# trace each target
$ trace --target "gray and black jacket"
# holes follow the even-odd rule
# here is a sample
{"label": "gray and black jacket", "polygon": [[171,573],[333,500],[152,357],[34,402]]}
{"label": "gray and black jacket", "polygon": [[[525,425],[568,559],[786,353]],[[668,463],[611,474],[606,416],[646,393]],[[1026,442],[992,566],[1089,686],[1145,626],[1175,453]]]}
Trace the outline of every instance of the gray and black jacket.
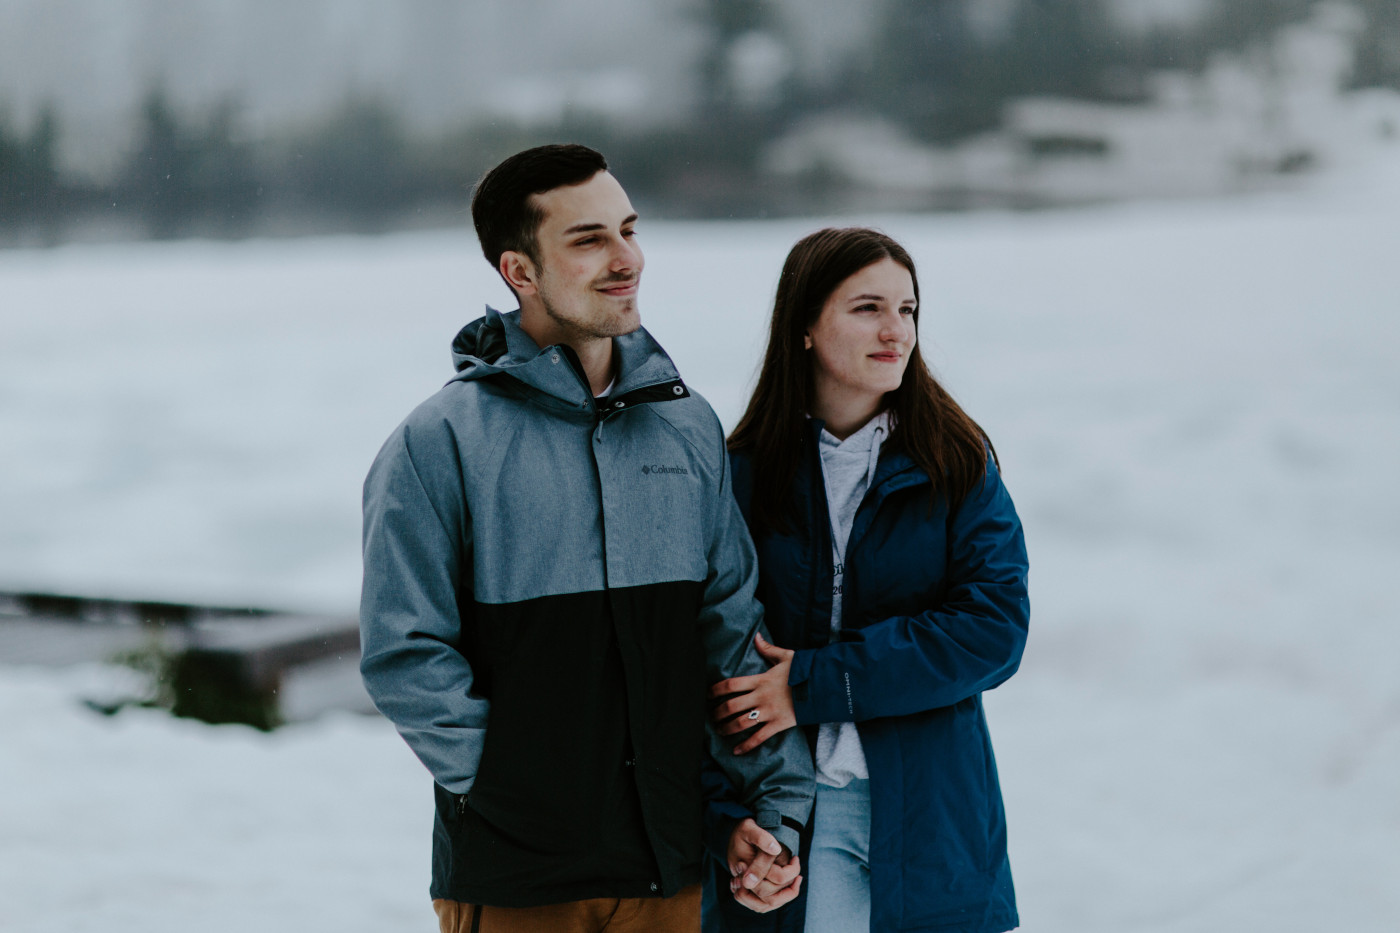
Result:
{"label": "gray and black jacket", "polygon": [[620,370],[608,399],[595,403],[573,351],[561,345],[540,349],[518,326],[518,314],[488,310],[463,330],[452,345],[459,375],[410,414],[385,443],[365,480],[361,669],[368,691],[438,784],[431,895],[472,903],[522,907],[594,897],[668,896],[700,879],[702,810],[699,774],[706,743],[751,808],[793,852],[811,804],[811,759],[799,730],[789,730],[748,755],[736,756],[707,726],[705,688],[716,680],[765,670],[751,643],[761,624],[754,548],[731,492],[722,428],[709,405],[686,388],[668,357],[644,329],[614,340]]}

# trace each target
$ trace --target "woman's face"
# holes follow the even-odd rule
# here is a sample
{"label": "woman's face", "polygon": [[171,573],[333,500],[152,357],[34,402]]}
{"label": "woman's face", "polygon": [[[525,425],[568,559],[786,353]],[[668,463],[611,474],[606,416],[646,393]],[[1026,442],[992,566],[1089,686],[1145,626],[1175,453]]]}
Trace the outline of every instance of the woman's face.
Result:
{"label": "woman's face", "polygon": [[861,270],[842,281],[828,297],[816,322],[808,331],[804,341],[813,358],[815,409],[847,408],[858,405],[878,406],[885,394],[898,388],[916,342],[915,309],[916,301],[912,277],[904,266],[887,257]]}

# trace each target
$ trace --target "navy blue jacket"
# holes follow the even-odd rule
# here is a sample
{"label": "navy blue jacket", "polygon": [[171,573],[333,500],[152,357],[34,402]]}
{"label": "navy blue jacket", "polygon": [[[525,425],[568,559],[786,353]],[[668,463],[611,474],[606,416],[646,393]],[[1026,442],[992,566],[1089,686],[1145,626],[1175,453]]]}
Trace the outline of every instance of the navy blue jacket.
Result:
{"label": "navy blue jacket", "polygon": [[[942,494],[933,495],[929,477],[906,455],[887,446],[855,518],[846,554],[840,637],[829,644],[833,568],[828,515],[813,422],[793,490],[798,518],[791,534],[755,533],[766,622],[777,645],[796,649],[790,676],[798,725],[814,728],[824,722],[856,721],[871,779],[872,814],[871,857],[872,929],[996,933],[1018,926],[1007,844],[1004,810],[981,694],[1010,678],[1020,662],[1028,629],[1027,558],[1021,524],[992,461],[982,482],[953,509]],[[727,891],[727,868],[711,859],[708,929],[802,931],[806,893],[783,909],[760,916],[735,903]],[[745,810],[728,798],[723,778],[712,768],[707,773],[707,847],[721,858],[728,831]],[[750,518],[751,464],[743,454],[733,455],[733,489],[746,518]]]}

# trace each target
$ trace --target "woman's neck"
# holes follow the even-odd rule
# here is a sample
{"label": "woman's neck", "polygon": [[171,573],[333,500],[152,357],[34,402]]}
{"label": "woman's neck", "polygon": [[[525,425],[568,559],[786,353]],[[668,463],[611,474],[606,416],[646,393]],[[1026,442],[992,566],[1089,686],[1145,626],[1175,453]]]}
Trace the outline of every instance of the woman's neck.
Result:
{"label": "woman's neck", "polygon": [[823,397],[819,392],[811,412],[812,416],[823,421],[826,431],[839,440],[844,440],[863,427],[884,408],[884,395],[874,397],[864,396]]}

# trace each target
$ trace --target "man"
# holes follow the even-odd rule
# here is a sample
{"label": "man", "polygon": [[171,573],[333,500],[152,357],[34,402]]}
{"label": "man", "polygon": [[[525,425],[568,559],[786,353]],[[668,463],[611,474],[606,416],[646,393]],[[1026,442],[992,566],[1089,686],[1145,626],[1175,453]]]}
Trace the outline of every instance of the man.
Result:
{"label": "man", "polygon": [[747,854],[744,897],[757,908],[780,901],[797,860],[780,870],[810,810],[811,758],[796,729],[749,755],[736,756],[706,727],[705,691],[710,682],[767,669],[751,645],[760,628],[754,549],[733,499],[721,427],[707,403],[689,391],[665,353],[640,326],[637,296],[643,264],[633,207],[599,153],[573,145],[541,147],[514,155],[486,174],[473,194],[472,213],[484,254],[517,296],[520,310],[503,314],[490,308],[453,341],[458,376],[409,415],[381,449],[365,483],[361,670],[370,695],[436,779],[432,895],[442,930],[699,930],[701,843],[700,767],[706,743],[752,813],[729,836],[729,850]]}

